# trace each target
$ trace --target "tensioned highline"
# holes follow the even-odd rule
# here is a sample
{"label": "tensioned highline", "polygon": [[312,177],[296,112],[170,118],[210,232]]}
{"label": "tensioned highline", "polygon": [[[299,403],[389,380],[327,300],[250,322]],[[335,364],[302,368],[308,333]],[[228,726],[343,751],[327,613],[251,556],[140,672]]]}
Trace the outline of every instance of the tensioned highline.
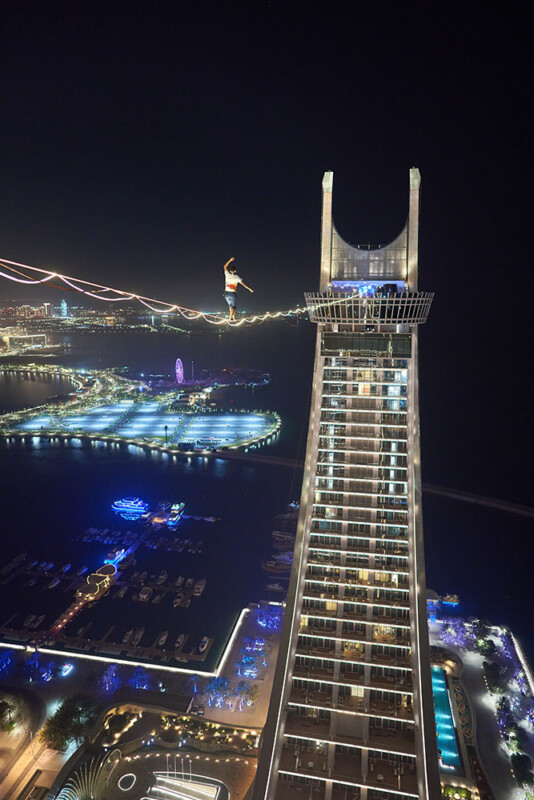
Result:
{"label": "tensioned highline", "polygon": [[[138,302],[155,313],[164,314],[176,313],[188,320],[201,320],[214,325],[228,325],[232,327],[238,327],[246,323],[251,324],[292,316],[297,316],[308,313],[308,308],[299,306],[287,310],[269,311],[232,320],[225,315],[212,312],[204,312],[175,304],[66,275],[56,271],[39,268],[6,259],[0,259],[0,266],[12,274],[0,271],[0,277],[20,284],[31,285],[45,284],[62,290],[79,292],[91,298],[108,302]],[[366,294],[341,294],[331,293],[313,302],[315,314],[332,306],[347,308],[346,315],[356,313],[370,323],[379,318],[383,308],[383,299]],[[425,311],[429,295],[418,294],[419,300],[423,299],[423,303],[409,304],[390,298],[388,302],[389,316],[393,322],[414,322],[413,311],[418,316]],[[42,278],[33,278],[16,267],[42,275]],[[50,282],[55,279],[62,281],[63,287]]]}
{"label": "tensioned highline", "polygon": [[[66,275],[56,271],[39,268],[6,259],[0,259],[0,266],[12,274],[0,271],[0,276],[13,282],[29,285],[47,284],[56,288],[78,292],[94,299],[110,302],[124,302],[135,301],[150,309],[153,313],[166,314],[176,313],[189,320],[203,319],[205,322],[216,325],[231,325],[231,327],[238,327],[246,323],[260,323],[267,320],[299,315],[307,313],[307,308],[298,306],[290,310],[269,311],[258,314],[242,317],[232,322],[223,314],[204,312],[137,294]],[[15,268],[20,268],[44,276],[39,278],[28,275]],[[49,282],[54,280],[62,281],[63,287]]]}

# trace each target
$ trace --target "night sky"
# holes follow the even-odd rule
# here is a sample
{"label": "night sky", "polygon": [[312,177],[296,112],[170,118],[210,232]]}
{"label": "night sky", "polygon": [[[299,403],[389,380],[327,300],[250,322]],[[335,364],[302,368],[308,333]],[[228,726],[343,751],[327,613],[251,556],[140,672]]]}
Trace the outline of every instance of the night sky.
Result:
{"label": "night sky", "polygon": [[[420,288],[437,292],[432,317],[422,333],[422,407],[425,438],[424,469],[428,481],[531,504],[530,368],[532,167],[531,162],[531,5],[370,3],[302,3],[44,2],[4,2],[1,12],[1,68],[2,150],[0,234],[1,256],[198,308],[223,308],[221,265],[235,255],[240,275],[257,291],[246,302],[255,310],[293,306],[318,284],[322,174],[334,170],[334,217],[340,234],[352,244],[385,244],[398,234],[407,216],[409,167],[418,166],[422,174]],[[21,297],[21,291],[3,281],[0,298]]]}

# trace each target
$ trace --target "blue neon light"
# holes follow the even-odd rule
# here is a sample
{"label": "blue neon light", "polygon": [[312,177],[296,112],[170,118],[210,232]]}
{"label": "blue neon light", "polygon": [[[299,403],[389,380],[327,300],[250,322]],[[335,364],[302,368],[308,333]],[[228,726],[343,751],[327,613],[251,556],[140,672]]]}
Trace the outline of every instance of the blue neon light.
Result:
{"label": "blue neon light", "polygon": [[460,758],[455,733],[447,687],[444,673],[442,667],[432,666],[431,670],[437,735],[438,747],[441,752],[441,761],[444,766],[454,768],[460,766]]}
{"label": "blue neon light", "polygon": [[148,509],[148,504],[139,498],[128,497],[121,500],[115,501],[112,505],[112,510],[125,519],[129,520],[133,520],[137,519],[145,513]]}

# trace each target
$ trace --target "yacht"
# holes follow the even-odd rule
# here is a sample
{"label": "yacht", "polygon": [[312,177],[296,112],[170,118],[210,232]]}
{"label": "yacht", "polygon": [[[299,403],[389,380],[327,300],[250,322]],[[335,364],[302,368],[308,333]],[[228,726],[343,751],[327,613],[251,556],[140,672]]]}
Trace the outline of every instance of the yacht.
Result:
{"label": "yacht", "polygon": [[84,565],[78,569],[76,574],[78,575],[76,576],[81,576],[87,572],[88,567]]}
{"label": "yacht", "polygon": [[30,614],[24,619],[23,626],[24,628],[29,627],[34,620],[35,618],[35,614]]}
{"label": "yacht", "polygon": [[194,579],[192,578],[188,578],[185,584],[185,588],[187,589],[191,589],[192,588],[194,583]]}
{"label": "yacht", "polygon": [[162,572],[161,572],[156,580],[156,584],[158,585],[162,585],[167,580],[168,576],[168,574],[166,570],[162,570]]}
{"label": "yacht", "polygon": [[72,564],[70,563],[66,563],[60,570],[60,571],[62,574],[66,574],[71,568]]}
{"label": "yacht", "polygon": [[205,636],[203,637],[202,637],[201,641],[198,647],[199,652],[201,653],[205,651],[210,641],[209,637]]}
{"label": "yacht", "polygon": [[181,633],[177,638],[175,644],[175,649],[179,649],[181,647],[184,642],[185,638],[185,634]]}
{"label": "yacht", "polygon": [[47,562],[43,567],[43,571],[46,572],[50,571],[54,566],[54,562]]}
{"label": "yacht", "polygon": [[144,627],[139,627],[141,628],[136,629],[131,641],[132,646],[133,646],[137,647],[139,644],[144,633],[145,629]]}
{"label": "yacht", "polygon": [[46,588],[49,589],[55,588],[60,582],[60,578],[56,577],[57,578],[53,578],[47,586]]}
{"label": "yacht", "polygon": [[206,579],[202,579],[197,581],[194,586],[193,592],[194,596],[201,596],[205,588],[206,584]]}
{"label": "yacht", "polygon": [[173,607],[176,608],[181,604],[184,598],[184,594],[182,592],[178,592],[173,602]]}
{"label": "yacht", "polygon": [[168,525],[172,526],[177,524],[180,520],[184,512],[185,504],[183,503],[173,504],[171,508],[168,520]]}
{"label": "yacht", "polygon": [[275,583],[271,583],[266,585],[266,589],[270,591],[282,592],[286,592],[286,588],[281,585],[281,584],[277,582]]}
{"label": "yacht", "polygon": [[179,575],[175,583],[175,586],[179,588],[180,587],[181,587],[185,579],[183,575]]}
{"label": "yacht", "polygon": [[30,578],[28,581],[23,584],[23,587],[30,587],[36,584],[36,578]]}
{"label": "yacht", "polygon": [[163,647],[168,637],[168,631],[163,631],[158,640],[157,646],[159,647]]}
{"label": "yacht", "polygon": [[156,605],[160,603],[162,599],[163,595],[162,594],[158,594],[152,599],[151,603]]}
{"label": "yacht", "polygon": [[29,627],[33,628],[31,629],[35,629],[37,628],[41,625],[45,618],[45,614],[42,614],[34,620],[34,621]]}
{"label": "yacht", "polygon": [[128,630],[123,637],[122,644],[128,644],[133,634],[133,629]]}
{"label": "yacht", "polygon": [[144,587],[139,594],[139,600],[143,602],[148,602],[153,593],[153,589],[150,587]]}
{"label": "yacht", "polygon": [[272,573],[285,572],[289,572],[291,568],[291,563],[277,561],[275,560],[263,560],[262,563],[262,569],[268,572]]}

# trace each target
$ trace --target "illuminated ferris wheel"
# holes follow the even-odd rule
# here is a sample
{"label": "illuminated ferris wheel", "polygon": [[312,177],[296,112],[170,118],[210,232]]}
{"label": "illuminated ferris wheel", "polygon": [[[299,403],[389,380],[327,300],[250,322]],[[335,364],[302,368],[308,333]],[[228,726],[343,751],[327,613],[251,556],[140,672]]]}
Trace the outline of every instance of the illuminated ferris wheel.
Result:
{"label": "illuminated ferris wheel", "polygon": [[175,375],[177,384],[182,384],[184,381],[184,372],[182,360],[177,357],[175,365]]}

